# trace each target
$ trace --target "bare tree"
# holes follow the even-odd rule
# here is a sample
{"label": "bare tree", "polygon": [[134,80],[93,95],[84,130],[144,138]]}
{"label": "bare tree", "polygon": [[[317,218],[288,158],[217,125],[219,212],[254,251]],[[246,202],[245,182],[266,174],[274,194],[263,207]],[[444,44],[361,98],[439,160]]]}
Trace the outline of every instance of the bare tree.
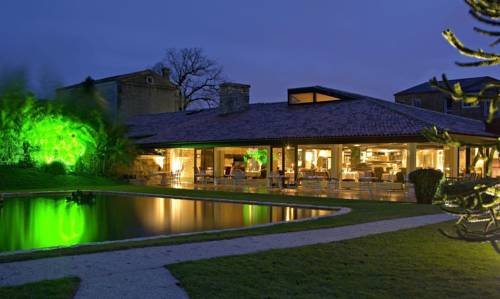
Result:
{"label": "bare tree", "polygon": [[201,48],[184,48],[180,49],[174,48],[168,48],[164,59],[154,67],[155,71],[161,72],[166,67],[170,69],[170,79],[178,87],[182,100],[181,110],[185,110],[189,108],[204,106],[213,107],[218,105],[218,86],[223,82],[222,67],[215,61],[210,59],[206,56]]}

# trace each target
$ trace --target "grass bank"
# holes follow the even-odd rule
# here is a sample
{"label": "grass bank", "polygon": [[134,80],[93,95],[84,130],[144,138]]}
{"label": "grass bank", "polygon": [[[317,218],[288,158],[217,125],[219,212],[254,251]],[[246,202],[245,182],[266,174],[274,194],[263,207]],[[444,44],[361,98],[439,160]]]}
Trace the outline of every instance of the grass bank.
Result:
{"label": "grass bank", "polygon": [[500,257],[489,244],[468,243],[445,238],[437,232],[438,227],[446,228],[448,224],[437,224],[414,229],[365,237],[351,240],[291,249],[275,250],[262,253],[206,260],[169,265],[168,268],[192,298],[384,298],[500,298]]}
{"label": "grass bank", "polygon": [[53,280],[48,280],[11,287],[0,287],[0,298],[19,299],[35,298],[40,299],[68,299],[73,298],[77,291],[80,284],[80,279],[76,277],[68,277],[63,279]]}
{"label": "grass bank", "polygon": [[124,183],[115,180],[102,177],[69,175],[55,175],[39,171],[35,169],[26,169],[11,167],[0,167],[0,191],[13,191],[24,190],[41,189],[48,190],[46,189],[82,188],[89,186],[110,186]]}

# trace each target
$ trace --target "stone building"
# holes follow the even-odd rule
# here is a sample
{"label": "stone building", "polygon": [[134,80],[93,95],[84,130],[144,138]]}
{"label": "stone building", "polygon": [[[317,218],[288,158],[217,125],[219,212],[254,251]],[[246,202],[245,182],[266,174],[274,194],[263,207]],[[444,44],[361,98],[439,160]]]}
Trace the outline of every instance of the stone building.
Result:
{"label": "stone building", "polygon": [[[474,119],[483,120],[485,119],[488,113],[488,103],[482,102],[477,105],[466,104],[462,102],[453,101],[449,96],[430,86],[429,82],[425,82],[407,89],[400,91],[395,94],[395,101],[398,103],[409,105],[444,113],[452,114]],[[451,80],[448,80],[452,86],[459,82],[464,92],[477,93],[488,83],[499,82],[499,80],[495,78],[487,76],[482,77],[468,78]],[[492,92],[499,93],[500,91],[498,90],[492,90]]]}
{"label": "stone building", "polygon": [[[175,86],[169,79],[169,69],[164,69],[161,75],[147,68],[146,70],[94,80],[93,83],[98,91],[105,99],[107,103],[109,111],[119,120],[125,120],[129,117],[137,115],[145,114],[180,111],[182,105],[179,93]],[[69,96],[84,84],[84,82],[77,84],[64,87],[57,90],[58,96]]]}

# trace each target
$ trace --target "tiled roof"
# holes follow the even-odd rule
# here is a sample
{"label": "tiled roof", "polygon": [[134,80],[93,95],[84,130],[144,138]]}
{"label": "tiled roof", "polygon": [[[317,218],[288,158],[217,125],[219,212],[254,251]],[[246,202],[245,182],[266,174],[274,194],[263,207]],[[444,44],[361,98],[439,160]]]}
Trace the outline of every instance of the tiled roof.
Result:
{"label": "tiled roof", "polygon": [[[498,82],[499,80],[492,77],[486,76],[481,77],[467,78],[462,79],[448,80],[452,87],[455,83],[459,82],[463,90],[467,92],[477,92],[481,90],[486,84],[493,82]],[[395,96],[408,94],[423,93],[438,92],[440,91],[430,86],[429,81],[424,83],[420,84],[396,93]],[[442,83],[442,81],[439,82]]]}
{"label": "tiled roof", "polygon": [[485,125],[481,121],[445,114],[371,98],[363,98],[352,100],[341,100],[315,104],[289,105],[285,102],[251,104],[247,111],[224,115],[219,115],[216,108],[194,112],[179,112],[137,116],[131,118],[128,122],[130,126],[130,137],[138,138],[136,142],[143,145],[209,142],[267,140],[305,138],[388,137],[406,137],[411,136],[422,137],[421,131],[425,127],[431,127],[435,125],[441,129],[445,129],[453,133],[491,137],[496,137],[485,131]]}

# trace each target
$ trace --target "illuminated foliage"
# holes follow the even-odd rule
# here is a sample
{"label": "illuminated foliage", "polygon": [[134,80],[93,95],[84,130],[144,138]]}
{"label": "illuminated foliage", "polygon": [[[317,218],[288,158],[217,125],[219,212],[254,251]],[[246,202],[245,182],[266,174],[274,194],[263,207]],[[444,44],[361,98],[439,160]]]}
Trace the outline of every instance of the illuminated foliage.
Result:
{"label": "illuminated foliage", "polygon": [[267,150],[265,149],[249,149],[245,155],[244,156],[244,160],[246,163],[248,159],[253,159],[259,163],[260,165],[264,165],[266,164],[268,159],[267,156]]}
{"label": "illuminated foliage", "polygon": [[64,164],[66,169],[72,172],[103,175],[111,173],[117,166],[130,163],[135,158],[135,146],[127,137],[126,127],[115,123],[105,110],[105,102],[95,88],[91,79],[87,79],[75,93],[61,97],[53,101],[38,101],[29,93],[22,89],[12,89],[7,92],[0,90],[0,165],[18,165],[24,167],[43,166],[56,161]]}
{"label": "illuminated foliage", "polygon": [[96,141],[94,140],[95,132],[91,127],[82,123],[72,120],[60,115],[47,115],[35,121],[30,121],[25,123],[22,128],[22,139],[29,144],[31,148],[30,153],[31,159],[39,165],[48,164],[54,161],[58,161],[63,163],[70,169],[74,167],[80,158],[84,156],[87,151],[95,151]]}
{"label": "illuminated foliage", "polygon": [[[466,182],[445,182],[441,188],[445,189],[436,198],[435,202],[445,211],[460,216],[455,225],[455,235],[442,231],[442,233],[448,237],[474,242],[490,242],[499,254],[500,249],[497,243],[500,239],[500,184],[497,180],[486,184],[478,181]],[[477,93],[464,92],[459,82],[451,85],[444,74],[440,83],[435,77],[430,82],[431,86],[450,96],[455,101],[470,104],[477,104],[481,102],[488,105],[489,111],[486,122],[491,123],[499,110],[500,98],[500,83],[496,82],[488,84]],[[440,131],[436,127],[423,130],[424,135],[431,141],[458,147],[463,145],[468,146],[478,146],[479,150],[473,163],[481,159],[487,164],[488,175],[491,175],[493,160],[496,152],[500,151],[500,138],[488,144],[477,145],[458,141],[445,131]],[[456,64],[462,67],[493,66],[500,66],[500,53],[478,49],[474,50],[464,45],[450,29],[443,31],[444,38],[464,56],[473,58],[477,61],[469,62],[457,62]],[[464,0],[470,8],[469,13],[478,21],[489,26],[500,26],[500,2],[485,0]],[[489,46],[494,47],[500,44],[500,32],[473,27],[476,32],[497,39]],[[467,187],[459,192],[452,192],[453,188],[457,189],[461,186]]]}

